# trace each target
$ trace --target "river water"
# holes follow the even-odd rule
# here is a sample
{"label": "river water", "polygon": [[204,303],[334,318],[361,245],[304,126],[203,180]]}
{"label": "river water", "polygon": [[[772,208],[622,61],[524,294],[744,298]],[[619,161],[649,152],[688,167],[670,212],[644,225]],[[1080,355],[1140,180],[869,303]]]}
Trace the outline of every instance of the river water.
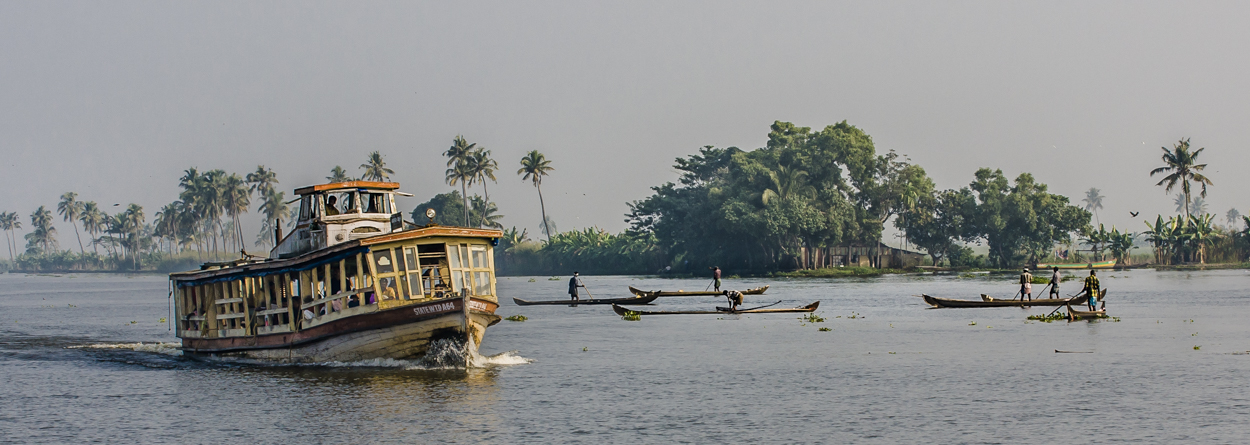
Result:
{"label": "river water", "polygon": [[[748,296],[746,306],[782,301],[778,308],[819,301],[824,323],[805,322],[794,314],[644,316],[641,321],[624,321],[605,306],[515,306],[510,299],[562,299],[567,279],[513,277],[500,279],[501,315],[525,314],[527,322],[502,322],[488,330],[478,368],[449,369],[418,362],[331,363],[320,366],[241,366],[204,363],[181,357],[167,325],[167,280],[157,275],[0,275],[0,443],[207,443],[211,442],[328,443],[1067,443],[1242,443],[1250,441],[1250,302],[1250,271],[1166,272],[1137,270],[1101,273],[1112,319],[1089,322],[1029,322],[1025,316],[1050,312],[1051,308],[929,309],[915,294],[976,299],[981,292],[1011,298],[1013,276],[965,275],[916,275],[861,279],[729,279],[726,288],[772,286],[765,296]],[[628,284],[647,289],[702,290],[708,281],[617,276],[584,278],[594,297],[623,297]],[[708,297],[661,298],[651,310],[710,308],[724,300]],[[1063,290],[1072,294],[1080,285],[1070,280]]]}

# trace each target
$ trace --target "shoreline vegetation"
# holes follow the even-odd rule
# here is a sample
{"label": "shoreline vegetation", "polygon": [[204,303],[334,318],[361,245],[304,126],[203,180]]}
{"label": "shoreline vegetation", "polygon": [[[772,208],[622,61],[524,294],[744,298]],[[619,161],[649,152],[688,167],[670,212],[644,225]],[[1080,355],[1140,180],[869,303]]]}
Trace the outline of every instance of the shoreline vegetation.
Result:
{"label": "shoreline vegetation", "polygon": [[[628,203],[627,229],[617,234],[595,227],[559,231],[555,217],[546,211],[541,182],[557,171],[552,161],[535,149],[520,157],[513,180],[533,185],[536,199],[528,204],[540,211],[539,232],[533,239],[527,229],[506,228],[487,187],[505,170],[487,149],[458,134],[445,152],[447,193],[435,193],[406,214],[413,223],[492,228],[503,231],[494,255],[500,276],[552,276],[579,271],[587,275],[705,276],[714,265],[728,276],[818,278],[865,277],[918,272],[917,266],[954,271],[1018,271],[1021,266],[1040,263],[1079,263],[1115,259],[1119,268],[1146,264],[1173,270],[1242,268],[1250,255],[1250,218],[1231,208],[1220,226],[1205,205],[1206,189],[1214,184],[1197,160],[1205,148],[1191,149],[1188,138],[1162,149],[1163,166],[1148,172],[1169,195],[1176,189],[1177,216],[1142,217],[1146,231],[1134,232],[1094,223],[1106,197],[1091,186],[1078,206],[1065,196],[1053,194],[1027,171],[1010,178],[1000,169],[979,168],[966,186],[940,191],[922,167],[892,150],[879,154],[870,135],[845,121],[815,129],[777,120],[770,125],[765,146],[753,149],[707,146],[673,162],[678,180],[651,187],[652,195]],[[42,273],[68,271],[168,272],[195,269],[203,262],[228,261],[268,251],[277,233],[290,227],[294,216],[275,172],[261,165],[247,175],[190,167],[177,178],[178,199],[155,211],[150,222],[142,205],[102,207],[68,191],[53,208],[39,206],[26,220],[16,212],[0,212],[0,228],[4,233],[10,257],[0,268]],[[388,181],[394,173],[379,151],[372,151],[355,177],[336,164],[325,181]],[[250,242],[242,230],[244,214],[254,211],[261,216],[261,229]],[[885,246],[881,238],[887,223],[898,229],[904,250]],[[57,217],[73,226],[73,236],[59,234],[53,223]],[[1144,245],[1149,254],[1133,253]]]}

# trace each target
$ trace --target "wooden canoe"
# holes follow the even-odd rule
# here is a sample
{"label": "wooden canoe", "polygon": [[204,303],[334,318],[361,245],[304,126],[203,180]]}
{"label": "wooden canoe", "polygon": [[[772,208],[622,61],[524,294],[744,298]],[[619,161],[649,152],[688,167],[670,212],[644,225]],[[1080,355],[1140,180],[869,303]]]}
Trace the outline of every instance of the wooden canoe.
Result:
{"label": "wooden canoe", "polygon": [[[723,292],[709,291],[665,291],[661,290],[653,291],[647,291],[636,288],[629,285],[630,292],[639,296],[649,296],[653,295],[661,297],[696,296],[721,296]],[[770,287],[766,285],[762,287],[740,291],[744,295],[758,295],[763,294]]]}
{"label": "wooden canoe", "polygon": [[1069,321],[1074,321],[1080,319],[1099,318],[1103,318],[1107,317],[1105,309],[1094,311],[1082,311],[1074,310],[1069,304],[1067,307]]}
{"label": "wooden canoe", "polygon": [[536,305],[597,305],[608,304],[631,305],[644,305],[650,303],[659,297],[657,296],[635,296],[635,297],[601,299],[582,299],[575,301],[570,299],[566,300],[554,300],[530,301],[517,298],[512,298],[517,305],[523,306]]}
{"label": "wooden canoe", "polygon": [[670,315],[693,314],[743,314],[766,313],[783,313],[812,312],[816,310],[820,302],[818,301],[802,307],[773,309],[771,308],[747,309],[743,309],[735,311],[731,311],[727,308],[719,307],[715,310],[710,311],[706,310],[678,311],[634,311],[617,305],[613,305],[613,310],[619,315],[626,315],[627,312],[631,312],[641,315]]}
{"label": "wooden canoe", "polygon": [[1088,297],[1084,295],[1068,299],[1045,299],[1023,300],[1002,300],[992,299],[988,301],[984,300],[963,300],[940,298],[921,294],[924,301],[934,307],[941,308],[975,308],[1008,307],[1051,306],[1061,306],[1069,304],[1081,304],[1085,303]]}
{"label": "wooden canoe", "polygon": [[1062,263],[1058,264],[1038,263],[1035,270],[1050,269],[1054,268],[1065,269],[1100,269],[1113,268],[1116,263],[1115,259],[1098,262],[1076,263]]}

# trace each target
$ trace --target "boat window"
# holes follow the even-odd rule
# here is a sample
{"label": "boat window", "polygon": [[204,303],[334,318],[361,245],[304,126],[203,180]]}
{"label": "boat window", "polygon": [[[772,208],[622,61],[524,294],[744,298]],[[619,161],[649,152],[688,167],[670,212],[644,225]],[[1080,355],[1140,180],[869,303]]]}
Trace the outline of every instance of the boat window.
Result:
{"label": "boat window", "polygon": [[327,194],[326,203],[326,215],[330,216],[349,213],[356,213],[359,207],[356,200],[356,193],[353,191],[345,191],[341,192],[332,192]]}
{"label": "boat window", "polygon": [[380,250],[373,253],[375,265],[378,274],[389,274],[394,272],[394,264],[391,253],[389,249]]}
{"label": "boat window", "polygon": [[446,245],[442,244],[426,244],[417,246],[417,253],[420,269],[420,277],[419,288],[425,298],[440,298],[442,293],[451,289],[449,264]]}
{"label": "boat window", "polygon": [[312,210],[313,210],[312,203],[312,196],[306,195],[301,197],[299,211],[299,220],[304,221],[310,219],[314,216]]}
{"label": "boat window", "polygon": [[414,298],[423,298],[423,293],[420,275],[422,268],[416,258],[416,250],[412,247],[407,247],[403,249],[404,255],[404,262],[407,266],[406,285],[409,291],[409,295]]}
{"label": "boat window", "polygon": [[459,250],[453,245],[447,250],[449,263],[452,269],[458,269],[462,267],[460,261]]}
{"label": "boat window", "polygon": [[365,213],[383,213],[388,214],[392,213],[390,207],[390,203],[385,193],[375,193],[361,192],[361,200],[365,208]]}
{"label": "boat window", "polygon": [[472,267],[476,269],[488,267],[486,250],[485,246],[473,246],[471,250],[472,254]]}

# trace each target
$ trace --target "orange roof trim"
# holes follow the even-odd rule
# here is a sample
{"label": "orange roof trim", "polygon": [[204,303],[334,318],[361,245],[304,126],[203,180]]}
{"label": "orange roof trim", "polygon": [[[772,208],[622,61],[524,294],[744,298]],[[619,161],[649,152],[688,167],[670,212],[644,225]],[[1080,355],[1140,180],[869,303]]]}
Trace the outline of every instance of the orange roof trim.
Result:
{"label": "orange roof trim", "polygon": [[362,181],[358,180],[356,181],[351,181],[308,186],[296,189],[294,193],[298,195],[305,195],[328,190],[361,188],[372,189],[395,190],[399,188],[401,184],[393,182]]}

